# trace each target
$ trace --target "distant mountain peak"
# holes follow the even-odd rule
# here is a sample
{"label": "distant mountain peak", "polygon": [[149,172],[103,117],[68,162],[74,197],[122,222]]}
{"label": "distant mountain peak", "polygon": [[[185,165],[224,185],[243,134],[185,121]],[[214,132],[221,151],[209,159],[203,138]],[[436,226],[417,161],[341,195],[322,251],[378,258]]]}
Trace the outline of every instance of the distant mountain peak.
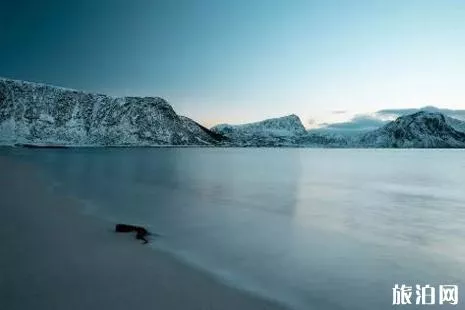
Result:
{"label": "distant mountain peak", "polygon": [[363,135],[360,139],[361,145],[378,147],[421,148],[436,148],[465,147],[465,133],[459,129],[464,127],[463,122],[446,116],[441,113],[423,110],[412,114],[399,117],[381,128]]}
{"label": "distant mountain peak", "polygon": [[306,130],[298,116],[294,114],[285,116],[267,119],[261,121],[237,125],[223,124],[217,125],[212,128],[213,131],[221,131],[225,129],[229,131],[235,131],[240,132],[244,134],[261,134],[268,135],[285,136],[289,135],[305,133]]}
{"label": "distant mountain peak", "polygon": [[229,138],[230,140],[239,145],[250,146],[290,146],[296,144],[296,138],[306,134],[306,130],[298,116],[294,114],[285,116],[267,119],[261,121],[239,125],[221,124],[211,128],[212,131],[223,135]]}

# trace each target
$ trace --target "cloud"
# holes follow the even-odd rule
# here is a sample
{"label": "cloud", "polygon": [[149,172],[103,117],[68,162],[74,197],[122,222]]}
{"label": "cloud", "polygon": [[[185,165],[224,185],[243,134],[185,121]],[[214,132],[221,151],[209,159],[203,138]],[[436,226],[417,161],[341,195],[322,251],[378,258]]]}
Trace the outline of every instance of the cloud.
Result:
{"label": "cloud", "polygon": [[427,106],[420,108],[398,109],[384,109],[376,112],[376,115],[380,117],[396,118],[400,116],[411,114],[421,111],[438,112],[450,117],[455,118],[462,120],[465,120],[465,110],[461,110],[443,109],[432,106]]}
{"label": "cloud", "polygon": [[335,123],[327,124],[320,124],[320,126],[324,126],[325,129],[348,130],[370,130],[378,128],[382,126],[388,122],[377,117],[366,114],[360,114],[353,117],[350,121],[344,122]]}
{"label": "cloud", "polygon": [[345,110],[335,110],[330,113],[338,115],[341,114],[345,114],[348,112]]}

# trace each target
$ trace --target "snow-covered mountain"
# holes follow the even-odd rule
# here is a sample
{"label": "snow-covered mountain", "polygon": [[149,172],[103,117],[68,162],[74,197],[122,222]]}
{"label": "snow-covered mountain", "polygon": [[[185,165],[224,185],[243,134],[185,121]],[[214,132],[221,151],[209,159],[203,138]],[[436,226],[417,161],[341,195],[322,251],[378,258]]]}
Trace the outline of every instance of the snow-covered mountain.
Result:
{"label": "snow-covered mountain", "polygon": [[436,112],[424,111],[402,116],[378,129],[348,136],[314,130],[306,131],[298,116],[293,115],[240,125],[218,125],[209,130],[189,118],[178,115],[164,99],[156,97],[114,97],[61,88],[47,85],[0,78],[0,145],[29,144],[37,145],[94,146],[142,146],[165,145],[210,145],[233,146],[279,146],[302,147],[394,147],[402,148],[415,147],[421,148],[465,147],[465,122]]}
{"label": "snow-covered mountain", "polygon": [[357,142],[357,146],[375,147],[398,148],[461,148],[465,147],[465,123],[456,119],[445,116],[441,113],[433,112],[421,111],[410,115],[402,116],[391,122],[381,128],[365,134],[360,137]]}
{"label": "snow-covered mountain", "polygon": [[358,134],[348,135],[341,135],[330,132],[312,130],[306,131],[298,117],[294,115],[243,125],[219,125],[212,128],[213,131],[228,137],[233,145],[246,146],[283,146],[306,147],[355,147],[414,148],[465,147],[465,122],[445,116],[441,113],[421,111],[410,115],[402,116],[378,129],[367,132],[362,131]]}
{"label": "snow-covered mountain", "polygon": [[297,115],[292,114],[287,116],[276,118],[267,119],[262,121],[239,125],[222,124],[212,127],[211,130],[212,131],[227,137],[235,144],[243,146],[288,146],[295,145],[297,138],[307,133],[305,128]]}
{"label": "snow-covered mountain", "polygon": [[83,146],[88,145],[102,145],[107,146],[130,145],[144,146],[155,145],[214,145],[225,139],[220,134],[214,133],[188,118],[179,116],[164,99],[156,97],[114,97],[98,94],[94,94],[41,84],[0,78],[0,144],[31,144]]}

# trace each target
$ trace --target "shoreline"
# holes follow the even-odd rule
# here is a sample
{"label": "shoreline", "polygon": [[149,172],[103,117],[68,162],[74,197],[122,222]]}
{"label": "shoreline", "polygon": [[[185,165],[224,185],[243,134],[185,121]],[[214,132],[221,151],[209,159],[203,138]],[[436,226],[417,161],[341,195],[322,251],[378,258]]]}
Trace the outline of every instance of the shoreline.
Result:
{"label": "shoreline", "polygon": [[32,165],[20,161],[11,156],[0,156],[0,177],[1,201],[0,234],[3,244],[0,254],[0,304],[6,309],[125,309],[129,308],[162,309],[289,309],[285,306],[223,283],[203,270],[199,270],[177,259],[170,254],[140,244],[132,234],[115,234],[112,226],[107,228],[105,221],[84,214],[76,200],[50,192]]}

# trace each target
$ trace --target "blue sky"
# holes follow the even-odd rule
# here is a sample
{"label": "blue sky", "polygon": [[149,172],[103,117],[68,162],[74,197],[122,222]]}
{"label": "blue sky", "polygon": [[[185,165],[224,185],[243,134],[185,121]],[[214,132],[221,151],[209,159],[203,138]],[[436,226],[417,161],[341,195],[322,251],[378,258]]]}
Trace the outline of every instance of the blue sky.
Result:
{"label": "blue sky", "polygon": [[452,109],[465,109],[465,1],[457,0],[363,0],[279,1],[274,0],[236,1],[210,0],[124,1],[120,0],[84,1],[32,1],[20,0],[0,2],[0,76],[50,83],[62,86],[117,95],[148,95],[166,97],[179,113],[189,116],[208,126],[224,122],[241,123],[294,113],[300,116],[305,124],[344,121],[356,115],[387,109],[404,109],[431,105]]}

